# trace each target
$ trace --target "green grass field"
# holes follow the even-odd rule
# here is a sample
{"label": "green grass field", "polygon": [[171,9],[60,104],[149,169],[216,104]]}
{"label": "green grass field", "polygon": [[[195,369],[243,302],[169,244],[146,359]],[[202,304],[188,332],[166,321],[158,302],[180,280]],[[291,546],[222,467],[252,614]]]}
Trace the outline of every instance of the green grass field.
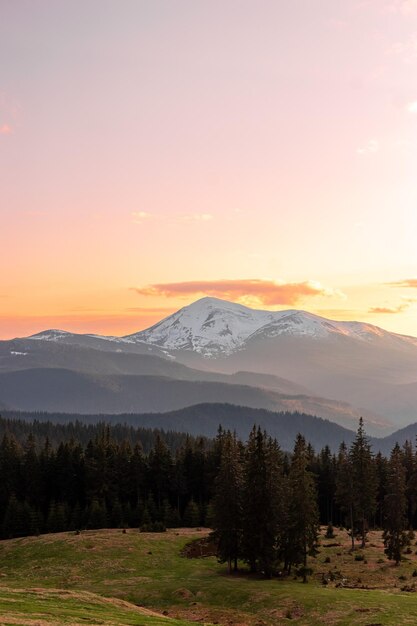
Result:
{"label": "green grass field", "polygon": [[[350,554],[347,534],[339,530],[334,540],[321,542],[320,554],[311,563],[315,573],[307,585],[292,579],[261,580],[242,573],[236,576],[227,576],[225,566],[218,564],[215,558],[189,559],[179,555],[187,541],[205,536],[205,531],[181,530],[158,534],[141,534],[136,531],[105,530],[84,532],[80,535],[69,533],[11,540],[0,542],[0,624],[20,624],[41,626],[55,624],[138,624],[158,626],[163,623],[181,626],[192,620],[201,623],[260,626],[292,623],[315,626],[326,624],[375,626],[379,624],[417,624],[417,566],[416,545],[400,566],[396,567],[384,557],[380,533],[371,533],[368,548]],[[141,606],[174,619],[145,614]],[[364,553],[364,561],[355,561],[355,555]],[[329,581],[323,585],[323,576]]]}

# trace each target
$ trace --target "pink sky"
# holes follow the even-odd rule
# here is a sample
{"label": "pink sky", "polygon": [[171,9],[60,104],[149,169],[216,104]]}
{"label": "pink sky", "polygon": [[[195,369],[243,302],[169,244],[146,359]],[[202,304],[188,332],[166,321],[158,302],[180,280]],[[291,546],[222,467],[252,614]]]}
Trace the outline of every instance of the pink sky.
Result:
{"label": "pink sky", "polygon": [[417,335],[417,28],[417,0],[321,0],[299,3],[289,0],[211,0],[207,2],[176,0],[97,0],[64,2],[52,0],[5,0],[0,11],[0,338],[29,334],[51,326],[84,332],[124,334],[144,327],[206,293],[265,308],[301,308],[334,318],[365,320],[398,332]]}

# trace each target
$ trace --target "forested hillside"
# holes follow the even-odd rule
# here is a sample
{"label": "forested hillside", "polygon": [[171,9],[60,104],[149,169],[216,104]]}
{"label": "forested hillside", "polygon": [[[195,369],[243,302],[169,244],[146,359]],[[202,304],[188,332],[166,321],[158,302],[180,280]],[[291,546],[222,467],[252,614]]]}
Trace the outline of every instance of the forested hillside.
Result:
{"label": "forested hillside", "polygon": [[[359,536],[364,543],[368,527],[383,527],[390,533],[398,530],[401,547],[405,529],[416,524],[417,456],[410,443],[395,447],[389,460],[379,453],[374,456],[361,424],[351,445],[341,444],[337,455],[328,446],[317,450],[301,435],[297,435],[291,455],[283,452],[278,441],[259,428],[253,427],[246,445],[229,431],[220,429],[215,440],[120,426],[71,424],[29,423],[2,419],[0,425],[4,433],[0,445],[0,529],[3,538],[73,529],[115,527],[131,527],[162,531],[166,527],[207,525],[215,528],[222,552],[224,559],[230,559],[230,541],[234,547],[233,558],[239,558],[251,552],[245,542],[249,535],[260,533],[258,546],[248,561],[251,567],[265,569],[265,559],[287,559],[287,567],[296,562],[302,552],[297,539],[287,539],[292,527],[287,519],[300,519],[304,513],[310,530],[299,529],[297,538],[310,536],[307,552],[315,551],[315,529],[319,523],[345,524],[351,530],[352,541]],[[259,563],[258,547],[264,545],[266,536],[270,537],[272,554]],[[298,546],[296,556],[279,551],[287,541]],[[397,513],[387,528],[390,510]],[[48,431],[54,434],[54,443],[49,439]],[[24,431],[34,431],[24,438]],[[58,444],[57,434],[64,436]]]}

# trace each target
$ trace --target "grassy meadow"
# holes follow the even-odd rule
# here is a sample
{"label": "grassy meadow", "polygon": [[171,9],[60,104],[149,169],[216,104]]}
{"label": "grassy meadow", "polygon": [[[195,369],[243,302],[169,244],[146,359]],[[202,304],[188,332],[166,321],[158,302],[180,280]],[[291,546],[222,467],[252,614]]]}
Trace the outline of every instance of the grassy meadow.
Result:
{"label": "grassy meadow", "polygon": [[226,575],[226,567],[217,563],[215,557],[187,558],[180,554],[187,542],[207,536],[206,530],[181,529],[159,534],[148,534],[130,530],[124,535],[121,530],[87,531],[78,535],[67,533],[9,540],[0,542],[0,624],[43,626],[54,624],[86,624],[159,626],[163,624],[182,626],[189,622],[235,626],[266,626],[293,623],[312,626],[361,624],[365,626],[417,624],[417,546],[413,545],[402,563],[397,567],[384,556],[380,532],[370,532],[367,548],[350,553],[347,533],[336,529],[336,538],[328,541],[322,535],[319,555],[310,561],[314,572],[307,585],[296,579],[280,579],[266,580],[252,577],[244,572],[231,576]]}

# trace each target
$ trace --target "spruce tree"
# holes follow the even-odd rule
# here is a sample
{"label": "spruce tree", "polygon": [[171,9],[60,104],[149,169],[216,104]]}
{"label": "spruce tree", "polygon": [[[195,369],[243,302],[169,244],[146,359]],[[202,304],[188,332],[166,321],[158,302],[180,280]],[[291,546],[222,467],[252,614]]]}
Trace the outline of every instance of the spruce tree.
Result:
{"label": "spruce tree", "polygon": [[289,515],[287,549],[287,565],[290,571],[292,565],[302,564],[302,570],[303,582],[307,582],[308,571],[307,566],[307,556],[315,556],[318,539],[319,521],[317,502],[317,491],[313,475],[308,469],[310,454],[304,436],[298,434],[295,444],[289,474],[289,494],[288,511]]}
{"label": "spruce tree", "polygon": [[355,530],[355,520],[354,497],[352,463],[346,445],[343,441],[340,446],[337,461],[336,486],[336,491],[335,495],[337,504],[345,518],[345,524],[349,529],[351,540],[351,549],[354,550]]}
{"label": "spruce tree", "polygon": [[267,577],[271,577],[278,558],[279,510],[279,492],[282,475],[282,464],[279,449],[276,443],[267,438],[266,434],[255,427],[251,431],[245,453],[243,480],[242,555],[244,560],[248,563],[252,572],[259,571]]}
{"label": "spruce tree", "polygon": [[392,451],[388,465],[388,472],[386,494],[384,500],[384,529],[383,536],[385,551],[389,559],[394,560],[397,566],[401,560],[401,555],[404,548],[410,542],[406,531],[407,527],[407,522],[406,513],[407,509],[406,488],[406,470],[403,464],[403,455],[398,444],[396,444]]}
{"label": "spruce tree", "polygon": [[350,457],[352,469],[353,493],[354,507],[359,525],[359,534],[361,538],[361,548],[365,547],[367,533],[370,521],[376,510],[376,504],[377,484],[375,466],[369,442],[366,436],[363,424],[363,419],[360,418],[359,425],[355,439],[350,450]]}
{"label": "spruce tree", "polygon": [[241,552],[242,526],[242,469],[239,448],[235,437],[228,431],[223,440],[219,471],[215,483],[215,494],[212,505],[212,519],[214,534],[217,544],[217,556],[221,563],[227,562],[230,574],[232,570],[232,562],[235,572],[237,568],[237,562]]}
{"label": "spruce tree", "polygon": [[183,518],[183,523],[185,527],[189,527],[194,528],[199,526],[200,519],[200,515],[199,508],[194,500],[190,500],[187,505],[184,511]]}

